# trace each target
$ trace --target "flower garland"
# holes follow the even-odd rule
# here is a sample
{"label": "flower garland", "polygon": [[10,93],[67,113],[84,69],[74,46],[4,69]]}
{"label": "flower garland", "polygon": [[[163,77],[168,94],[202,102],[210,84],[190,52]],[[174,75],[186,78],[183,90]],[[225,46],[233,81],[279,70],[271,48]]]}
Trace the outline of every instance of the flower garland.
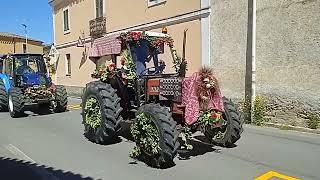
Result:
{"label": "flower garland", "polygon": [[26,88],[24,92],[25,98],[32,101],[38,99],[43,99],[41,98],[46,97],[50,98],[53,97],[53,92],[51,88],[47,88],[45,85],[41,85],[39,88],[35,88],[31,87]]}
{"label": "flower garland", "polygon": [[133,137],[137,145],[134,147],[130,154],[130,157],[135,158],[136,158],[141,155],[141,151],[142,151],[150,155],[154,155],[158,154],[161,150],[159,142],[160,140],[159,133],[155,125],[152,121],[150,117],[144,113],[142,113],[137,116],[135,121],[131,126],[130,130]]}
{"label": "flower garland", "polygon": [[[135,46],[139,46],[141,41],[146,39],[150,44],[150,48],[155,49],[160,52],[162,44],[167,44],[170,48],[172,53],[173,59],[173,66],[177,72],[179,72],[182,61],[181,57],[177,55],[177,51],[174,48],[174,43],[173,39],[169,36],[159,37],[148,36],[145,32],[126,32],[120,34],[119,38],[122,42],[123,46],[127,44]],[[127,47],[123,47],[123,50],[121,54],[122,58],[120,62],[121,62],[122,68],[126,71],[122,73],[122,79],[127,82],[129,86],[132,86],[132,82],[136,77],[136,66],[134,61],[131,56]],[[103,81],[107,81],[108,79],[113,77],[115,73],[115,64],[112,64],[105,68],[96,69],[91,76],[94,78],[99,78]]]}
{"label": "flower garland", "polygon": [[150,42],[150,48],[155,49],[159,52],[161,52],[161,48],[162,44],[167,44],[170,48],[172,53],[173,59],[173,67],[175,68],[176,72],[179,72],[181,63],[182,63],[182,60],[180,56],[178,56],[177,52],[174,48],[174,41],[171,36],[157,37],[149,36],[144,32],[124,32],[126,33],[121,33],[119,38],[122,42],[123,46],[124,45],[128,43],[131,45],[137,46],[140,45],[140,41],[144,40],[148,40],[146,41]]}
{"label": "flower garland", "polygon": [[122,55],[121,64],[124,70],[126,70],[125,76],[125,80],[126,79],[130,81],[135,79],[136,75],[136,74],[135,70],[136,66],[133,60],[128,51],[129,50],[124,50],[121,55]]}
{"label": "flower garland", "polygon": [[198,119],[197,123],[201,128],[203,130],[209,127],[210,128],[215,128],[223,126],[225,123],[225,122],[222,117],[222,113],[214,110],[210,110],[202,112]]}
{"label": "flower garland", "polygon": [[115,69],[116,65],[113,63],[103,68],[102,66],[100,69],[96,69],[91,75],[92,78],[96,78],[98,79],[99,77],[102,82],[106,82],[108,79],[112,78],[115,74]]}

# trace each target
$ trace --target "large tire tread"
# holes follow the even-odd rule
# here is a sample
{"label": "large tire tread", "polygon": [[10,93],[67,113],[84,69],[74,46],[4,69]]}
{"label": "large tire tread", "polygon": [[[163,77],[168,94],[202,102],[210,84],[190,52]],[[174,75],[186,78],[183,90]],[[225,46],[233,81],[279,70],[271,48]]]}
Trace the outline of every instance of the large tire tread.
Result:
{"label": "large tire tread", "polygon": [[24,95],[21,89],[19,88],[14,87],[9,90],[9,96],[11,96],[13,105],[13,111],[9,110],[10,112],[11,117],[16,118],[22,117],[24,115],[24,111],[25,105]]}
{"label": "large tire tread", "polygon": [[[178,138],[179,134],[178,134],[176,126],[177,124],[173,119],[170,112],[169,112],[167,108],[163,107],[162,107],[158,104],[147,104],[145,105],[140,107],[138,111],[137,110],[137,115],[141,113],[145,113],[151,115],[155,124],[160,132],[160,145],[161,151],[159,155],[160,156],[152,157],[147,157],[150,161],[144,162],[151,166],[158,168],[165,168],[174,165],[173,159],[175,158],[177,154],[177,150],[179,149],[180,145],[178,141]],[[145,153],[144,156],[146,156]]]}
{"label": "large tire tread", "polygon": [[0,81],[0,112],[4,112],[8,110],[8,96],[6,91],[5,86],[1,78]]}
{"label": "large tire tread", "polygon": [[98,144],[105,144],[113,142],[117,136],[117,132],[120,128],[120,124],[122,120],[122,116],[121,115],[122,109],[120,106],[120,98],[116,95],[116,90],[112,88],[110,84],[104,83],[100,81],[94,81],[87,84],[83,94],[82,101],[82,111],[83,123],[85,127],[88,126],[85,122],[85,105],[88,98],[93,97],[97,99],[99,103],[101,112],[102,122],[95,132],[92,128],[90,131],[85,131],[84,135],[89,140]]}
{"label": "large tire tread", "polygon": [[241,119],[241,115],[234,103],[230,100],[225,97],[223,97],[224,107],[225,111],[223,117],[225,117],[228,122],[225,134],[223,139],[217,140],[212,140],[212,138],[213,138],[211,133],[205,132],[206,137],[213,141],[214,144],[224,147],[234,147],[234,145],[240,138],[243,131],[243,126],[242,128],[243,123]]}
{"label": "large tire tread", "polygon": [[55,96],[56,100],[56,107],[53,108],[53,110],[54,112],[59,113],[67,111],[68,98],[67,93],[67,92],[64,86],[61,85],[57,85],[56,88]]}

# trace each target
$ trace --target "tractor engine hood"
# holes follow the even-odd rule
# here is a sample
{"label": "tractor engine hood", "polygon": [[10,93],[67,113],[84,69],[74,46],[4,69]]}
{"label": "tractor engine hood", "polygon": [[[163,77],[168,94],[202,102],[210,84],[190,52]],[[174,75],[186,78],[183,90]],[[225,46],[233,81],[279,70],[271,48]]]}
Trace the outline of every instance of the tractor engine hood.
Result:
{"label": "tractor engine hood", "polygon": [[50,82],[47,76],[42,74],[36,73],[25,73],[27,74],[23,74],[21,77],[22,82],[21,83],[25,86],[39,86],[43,85],[47,86],[51,83]]}

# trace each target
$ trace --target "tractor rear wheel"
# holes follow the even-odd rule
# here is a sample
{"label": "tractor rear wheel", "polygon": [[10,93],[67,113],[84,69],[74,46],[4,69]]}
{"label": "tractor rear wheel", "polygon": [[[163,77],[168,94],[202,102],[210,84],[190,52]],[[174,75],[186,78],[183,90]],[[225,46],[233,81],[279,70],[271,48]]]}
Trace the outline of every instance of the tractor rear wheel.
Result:
{"label": "tractor rear wheel", "polygon": [[[140,139],[135,139],[136,144],[141,150],[141,155],[145,162],[147,164],[153,167],[160,168],[165,168],[174,165],[173,160],[177,154],[177,151],[180,146],[178,139],[179,134],[178,134],[176,126],[177,124],[173,119],[171,114],[166,107],[162,107],[158,104],[147,104],[140,107],[136,114],[136,116],[143,114],[151,120],[152,124],[147,125],[155,126],[157,130],[159,137],[159,144],[160,149],[158,154],[154,154],[150,152],[139,143]],[[150,140],[150,138],[142,137],[144,139]],[[140,131],[144,131],[141,128]],[[143,132],[146,134],[148,132]]]}
{"label": "tractor rear wheel", "polygon": [[53,111],[56,113],[65,112],[67,109],[68,99],[67,92],[64,86],[60,85],[57,85],[56,88],[55,97],[55,101],[53,103]]}
{"label": "tractor rear wheel", "polygon": [[215,144],[224,147],[233,147],[235,142],[239,140],[243,131],[242,123],[240,113],[233,102],[225,97],[223,97],[224,109],[225,111],[222,116],[226,122],[226,125],[225,125],[220,128],[210,129],[211,128],[206,129],[205,133],[204,133],[207,138]]}
{"label": "tractor rear wheel", "polygon": [[14,118],[16,118],[20,117],[24,115],[24,111],[25,105],[24,95],[21,89],[20,88],[12,87],[9,91],[9,96],[8,100],[10,116]]}
{"label": "tractor rear wheel", "polygon": [[100,81],[95,81],[87,84],[84,90],[82,100],[82,116],[83,120],[82,123],[84,124],[85,130],[84,134],[89,140],[98,144],[106,144],[111,143],[117,139],[117,135],[116,134],[120,127],[120,123],[122,119],[121,113],[122,109],[120,105],[120,99],[116,93],[116,90],[112,88],[110,84],[104,83]]}
{"label": "tractor rear wheel", "polygon": [[4,112],[7,111],[8,107],[8,98],[7,93],[3,82],[0,78],[0,112]]}

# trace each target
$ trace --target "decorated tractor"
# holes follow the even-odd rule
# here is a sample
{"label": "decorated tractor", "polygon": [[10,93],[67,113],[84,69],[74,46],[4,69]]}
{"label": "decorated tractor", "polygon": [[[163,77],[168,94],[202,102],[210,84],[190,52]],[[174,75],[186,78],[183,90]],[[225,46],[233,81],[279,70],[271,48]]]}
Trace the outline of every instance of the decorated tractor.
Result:
{"label": "decorated tractor", "polygon": [[[191,143],[192,133],[199,131],[203,132],[205,136],[213,144],[226,147],[232,147],[239,138],[243,130],[239,112],[235,105],[228,99],[222,96],[219,89],[218,82],[213,75],[212,69],[204,67],[198,72],[189,77],[185,77],[187,66],[185,58],[186,30],[184,34],[183,55],[179,56],[173,44],[173,40],[169,35],[161,33],[134,31],[97,39],[93,43],[90,53],[92,58],[111,55],[112,63],[98,67],[91,76],[99,80],[88,83],[84,89],[82,100],[82,113],[84,128],[84,134],[90,141],[101,144],[111,143],[117,139],[123,121],[131,123],[130,130],[132,137],[136,144],[129,156],[143,161],[151,166],[159,168],[171,167],[179,149],[191,150],[193,147]],[[164,73],[167,69],[165,62],[158,57],[165,55],[165,49],[172,59],[173,73]]]}
{"label": "decorated tractor", "polygon": [[39,54],[13,54],[11,55],[7,55],[0,57],[0,111],[5,111],[9,110],[11,117],[15,118],[23,116],[28,108],[38,107],[39,112],[53,109],[54,112],[64,112],[67,108],[67,96],[66,89],[62,86],[53,84],[50,77],[48,76],[43,56]]}

